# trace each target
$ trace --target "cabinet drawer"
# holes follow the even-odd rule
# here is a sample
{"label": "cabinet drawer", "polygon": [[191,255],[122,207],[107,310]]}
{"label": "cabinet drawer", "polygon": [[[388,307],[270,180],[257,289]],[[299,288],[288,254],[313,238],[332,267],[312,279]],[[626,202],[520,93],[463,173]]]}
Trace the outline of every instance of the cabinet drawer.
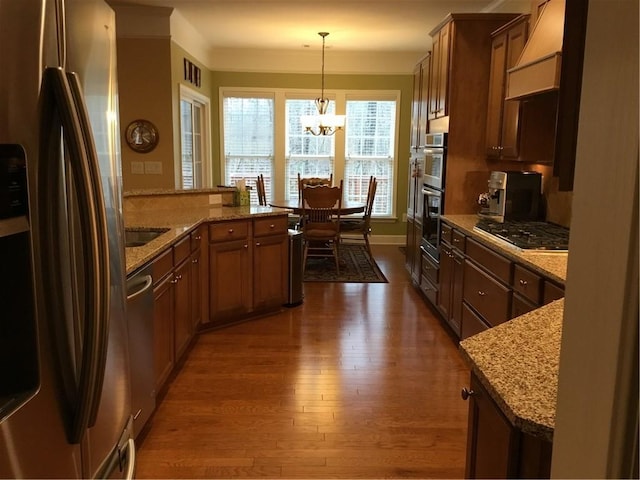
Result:
{"label": "cabinet drawer", "polygon": [[466,242],[466,255],[489,272],[507,284],[510,284],[512,262],[504,257],[470,238],[468,238]]}
{"label": "cabinet drawer", "polygon": [[235,221],[233,222],[227,222],[211,223],[209,226],[209,242],[215,242],[237,240],[246,239],[249,234],[249,221]]}
{"label": "cabinet drawer", "polygon": [[154,286],[173,269],[173,249],[169,248],[162,253],[153,261],[152,270],[152,275]]}
{"label": "cabinet drawer", "polygon": [[542,278],[533,272],[516,264],[514,267],[513,288],[514,291],[519,293],[527,299],[537,305],[540,303],[542,288]]}
{"label": "cabinet drawer", "polygon": [[441,223],[441,240],[450,244],[452,243],[452,240],[453,230],[451,226],[445,223]]}
{"label": "cabinet drawer", "polygon": [[561,287],[555,284],[545,280],[543,290],[543,304],[545,305],[553,301],[564,297],[564,289]]}
{"label": "cabinet drawer", "polygon": [[538,304],[534,304],[527,299],[519,295],[514,293],[512,300],[512,307],[511,318],[515,318],[531,311],[538,308]]}
{"label": "cabinet drawer", "polygon": [[466,303],[463,303],[462,308],[461,340],[477,334],[490,328],[485,322],[470,309]]}
{"label": "cabinet drawer", "polygon": [[275,216],[273,217],[258,218],[254,220],[254,236],[258,237],[259,236],[283,234],[286,234],[288,229],[288,217],[284,216]]}
{"label": "cabinet drawer", "polygon": [[439,269],[437,265],[432,261],[430,256],[423,251],[422,252],[422,276],[428,278],[432,284],[437,285],[439,281]]}
{"label": "cabinet drawer", "polygon": [[452,246],[462,252],[465,252],[466,238],[464,234],[463,234],[459,231],[454,229],[451,236],[452,238]]}
{"label": "cabinet drawer", "polygon": [[506,321],[510,318],[511,314],[510,306],[511,302],[511,290],[506,287],[470,262],[465,260],[464,271],[464,282],[463,299],[479,313],[484,319],[488,325],[495,326]]}
{"label": "cabinet drawer", "polygon": [[174,265],[180,265],[185,259],[189,257],[191,250],[191,241],[190,236],[186,236],[186,237],[177,242],[174,246]]}

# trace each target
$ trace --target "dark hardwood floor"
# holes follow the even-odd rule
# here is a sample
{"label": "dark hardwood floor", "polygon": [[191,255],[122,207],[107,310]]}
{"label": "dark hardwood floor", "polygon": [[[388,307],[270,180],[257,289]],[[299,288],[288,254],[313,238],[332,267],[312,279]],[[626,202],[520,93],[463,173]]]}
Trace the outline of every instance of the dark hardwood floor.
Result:
{"label": "dark hardwood floor", "polygon": [[464,474],[468,404],[460,399],[460,388],[469,384],[468,369],[457,352],[457,346],[411,284],[404,266],[404,257],[397,246],[373,246],[374,256],[390,283],[380,284],[306,283],[304,304],[278,314],[202,334],[166,394],[139,449],[137,478],[462,478]]}

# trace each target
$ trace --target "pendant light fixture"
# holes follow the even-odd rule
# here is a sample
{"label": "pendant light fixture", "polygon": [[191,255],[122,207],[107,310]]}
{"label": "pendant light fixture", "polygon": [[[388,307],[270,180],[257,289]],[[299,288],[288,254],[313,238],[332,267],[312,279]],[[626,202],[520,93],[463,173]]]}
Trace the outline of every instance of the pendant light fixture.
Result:
{"label": "pendant light fixture", "polygon": [[344,126],[345,120],[345,115],[340,115],[328,114],[329,99],[324,97],[324,66],[325,44],[325,37],[330,34],[327,32],[321,32],[317,33],[322,37],[322,59],[321,92],[321,97],[315,99],[316,108],[318,113],[315,115],[305,115],[301,117],[301,123],[305,131],[317,136],[329,136],[334,134],[337,130],[341,130]]}

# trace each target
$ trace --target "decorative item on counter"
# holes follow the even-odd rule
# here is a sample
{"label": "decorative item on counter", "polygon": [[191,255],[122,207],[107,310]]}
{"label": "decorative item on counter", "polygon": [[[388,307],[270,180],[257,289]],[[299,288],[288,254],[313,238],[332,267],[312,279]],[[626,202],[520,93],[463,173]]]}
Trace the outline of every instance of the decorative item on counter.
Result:
{"label": "decorative item on counter", "polygon": [[234,206],[250,206],[250,187],[246,186],[246,182],[243,177],[236,182],[236,192],[234,192]]}

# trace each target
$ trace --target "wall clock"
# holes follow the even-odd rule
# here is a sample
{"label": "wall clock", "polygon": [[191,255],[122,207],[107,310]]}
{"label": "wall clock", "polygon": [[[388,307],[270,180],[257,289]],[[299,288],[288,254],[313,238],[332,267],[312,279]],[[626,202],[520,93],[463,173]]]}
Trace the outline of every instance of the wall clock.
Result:
{"label": "wall clock", "polygon": [[125,133],[125,139],[129,147],[133,150],[140,153],[146,153],[152,151],[157,146],[159,138],[158,131],[154,124],[146,120],[139,119],[131,122],[127,127]]}

